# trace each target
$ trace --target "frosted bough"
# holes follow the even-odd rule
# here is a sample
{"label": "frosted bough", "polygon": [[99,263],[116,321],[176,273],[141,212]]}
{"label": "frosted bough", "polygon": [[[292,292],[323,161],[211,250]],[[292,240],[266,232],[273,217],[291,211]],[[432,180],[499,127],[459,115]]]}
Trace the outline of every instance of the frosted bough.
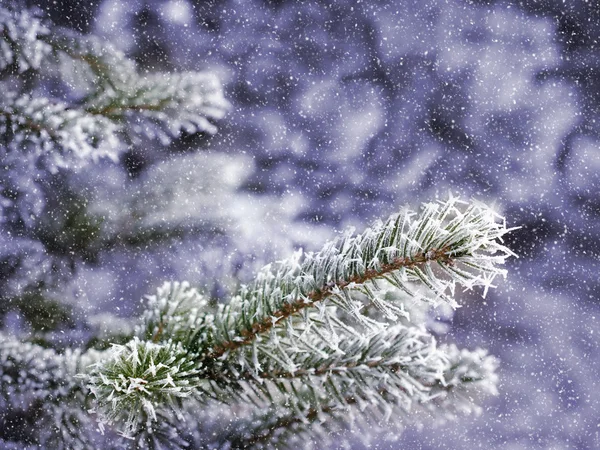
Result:
{"label": "frosted bough", "polygon": [[[93,35],[82,35],[53,25],[42,19],[40,11],[24,9],[16,2],[8,2],[6,6],[0,6],[0,86],[4,94],[0,100],[0,156],[6,161],[27,155],[38,163],[54,171],[61,167],[71,168],[105,157],[116,159],[132,144],[138,144],[144,137],[155,138],[165,145],[183,133],[214,133],[218,130],[213,122],[223,117],[229,106],[217,76],[212,72],[145,73],[137,69],[135,63],[109,43]],[[47,96],[52,90],[47,87],[51,82],[69,90],[60,97]]]}
{"label": "frosted bough", "polygon": [[229,420],[237,424],[230,430],[206,435],[202,445],[230,447],[291,447],[309,442],[308,435],[327,440],[331,433],[357,427],[366,430],[392,426],[419,416],[419,411],[448,416],[458,411],[478,411],[473,399],[479,394],[496,394],[496,359],[482,350],[460,350],[453,346],[438,346],[433,335],[410,315],[425,306],[445,303],[456,309],[455,290],[482,287],[484,296],[496,276],[507,274],[500,266],[513,253],[501,243],[508,230],[503,219],[482,203],[466,203],[451,197],[447,201],[423,205],[419,214],[406,210],[355,235],[348,233],[326,245],[317,253],[297,252],[292,258],[265,267],[251,284],[244,286],[227,304],[214,304],[187,283],[167,282],[148,298],[147,309],[131,341],[108,350],[83,376],[94,398],[101,420],[120,429],[125,436],[144,443],[157,438],[152,431],[168,425],[176,428],[179,416],[202,427],[203,413],[216,404],[228,405],[232,412]]}

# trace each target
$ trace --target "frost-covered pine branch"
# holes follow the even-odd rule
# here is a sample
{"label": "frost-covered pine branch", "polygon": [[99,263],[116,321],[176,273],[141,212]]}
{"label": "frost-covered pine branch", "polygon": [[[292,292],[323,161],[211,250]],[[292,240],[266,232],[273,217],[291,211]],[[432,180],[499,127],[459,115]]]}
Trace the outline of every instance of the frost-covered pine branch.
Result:
{"label": "frost-covered pine branch", "polygon": [[53,36],[51,42],[61,61],[61,69],[75,76],[82,70],[97,88],[84,96],[80,101],[80,106],[88,113],[107,117],[116,122],[127,123],[126,131],[131,139],[138,135],[157,138],[165,145],[182,132],[191,133],[204,132],[214,134],[218,128],[210,121],[222,118],[229,107],[229,103],[225,100],[219,80],[212,72],[154,73],[140,74],[132,61],[112,46],[93,36],[82,37],[64,32]]}
{"label": "frost-covered pine branch", "polygon": [[127,344],[116,346],[88,374],[88,384],[95,396],[101,416],[131,438],[153,430],[162,417],[179,414],[188,402],[207,405],[213,402],[229,405],[251,405],[265,419],[241,418],[235,433],[222,437],[221,445],[225,446],[244,441],[247,445],[284,447],[294,442],[290,430],[298,437],[356,426],[376,428],[392,418],[409,420],[420,411],[450,418],[457,412],[476,411],[475,394],[495,394],[495,359],[479,349],[473,352],[450,346],[439,346],[422,324],[411,322],[410,311],[419,303],[458,305],[453,296],[459,286],[466,290],[482,285],[485,294],[496,275],[506,275],[499,267],[511,253],[500,241],[509,230],[499,216],[483,204],[462,202],[452,197],[446,201],[424,205],[419,215],[405,210],[355,236],[347,234],[314,253],[297,253],[294,258],[266,267],[251,285],[246,286],[226,305],[214,305],[186,283],[167,283],[152,296],[134,339]]}
{"label": "frost-covered pine branch", "polygon": [[118,137],[118,126],[105,116],[89,114],[85,111],[74,109],[68,104],[41,97],[33,97],[28,94],[16,97],[15,93],[10,93],[0,100],[0,133],[7,139],[6,145],[8,150],[7,157],[11,157],[10,153],[19,150],[31,153],[37,157],[50,157],[50,166],[68,164],[73,157],[75,161],[97,160],[102,157],[116,159],[121,143]]}
{"label": "frost-covered pine branch", "polygon": [[[141,136],[156,138],[165,145],[181,133],[217,132],[213,121],[222,118],[229,106],[224,97],[220,82],[214,74],[206,72],[164,73],[140,73],[133,62],[111,45],[93,36],[84,36],[47,24],[38,12],[21,8],[16,2],[0,7],[0,84],[4,94],[0,102],[0,144],[5,150],[4,160],[11,158],[11,153],[30,153],[37,157],[43,156],[49,167],[74,165],[107,156],[115,158],[127,148],[127,144],[139,142]],[[47,82],[58,83],[69,92],[57,98],[48,95]]]}

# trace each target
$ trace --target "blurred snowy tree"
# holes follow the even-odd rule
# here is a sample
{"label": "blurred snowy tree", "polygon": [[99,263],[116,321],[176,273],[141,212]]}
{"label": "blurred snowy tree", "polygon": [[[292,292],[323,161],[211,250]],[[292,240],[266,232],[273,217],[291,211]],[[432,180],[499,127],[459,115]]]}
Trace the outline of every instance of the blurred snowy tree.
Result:
{"label": "blurred snowy tree", "polygon": [[0,25],[2,32],[0,43],[0,82],[4,94],[0,102],[0,151],[3,167],[0,177],[0,197],[2,237],[3,244],[0,250],[2,297],[19,296],[30,287],[52,283],[51,274],[64,271],[60,266],[73,265],[73,258],[92,259],[99,249],[107,245],[101,231],[104,218],[90,213],[88,204],[93,198],[81,183],[72,183],[75,174],[86,176],[95,171],[88,163],[108,158],[116,161],[123,153],[139,146],[145,137],[156,138],[165,145],[182,133],[214,133],[216,129],[212,121],[222,117],[229,106],[216,75],[206,72],[189,72],[177,74],[138,73],[134,64],[115,48],[93,36],[83,36],[46,24],[35,11],[21,8],[16,3],[0,9]]}
{"label": "blurred snowy tree", "polygon": [[[136,254],[158,245],[169,247],[160,257],[178,260],[170,243],[198,235],[224,246],[232,229],[261,245],[277,246],[277,236],[239,227],[265,214],[285,215],[295,211],[294,202],[279,213],[235,196],[248,161],[215,153],[143,154],[140,149],[156,141],[165,146],[184,136],[216,133],[215,122],[229,107],[216,76],[208,72],[161,73],[144,71],[108,42],[52,25],[37,11],[11,3],[0,7],[0,84],[5,94],[0,101],[0,127],[3,170],[0,175],[2,322],[4,331],[0,333],[0,438],[4,446],[40,446],[45,448],[148,447],[247,447],[311,445],[308,436],[319,439],[357,427],[378,429],[393,416],[396,427],[422,412],[451,418],[458,412],[478,411],[474,397],[496,392],[496,360],[481,349],[472,352],[438,344],[425,326],[430,305],[442,302],[455,309],[455,286],[488,288],[510,251],[499,242],[508,230],[490,208],[453,199],[424,206],[418,216],[406,210],[356,236],[346,235],[315,253],[297,253],[293,259],[265,267],[251,285],[241,285],[227,303],[219,303],[185,283],[166,282],[149,301],[140,326],[109,313],[97,314],[83,297],[60,298],[73,282],[82,281],[88,289],[110,290],[100,262],[116,246]],[[202,281],[213,276],[218,253],[207,251],[192,265],[196,249],[177,263],[199,272],[210,266]],[[230,406],[226,425],[216,423],[204,413],[218,404]],[[252,253],[251,246],[240,245],[238,251]],[[116,431],[133,441],[117,439]]]}

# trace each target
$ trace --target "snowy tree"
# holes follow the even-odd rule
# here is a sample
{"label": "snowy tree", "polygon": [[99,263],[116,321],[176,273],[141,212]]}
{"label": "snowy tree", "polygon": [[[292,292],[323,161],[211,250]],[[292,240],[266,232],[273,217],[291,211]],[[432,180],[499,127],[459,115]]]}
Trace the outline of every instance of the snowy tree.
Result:
{"label": "snowy tree", "polygon": [[[152,139],[165,147],[183,134],[216,133],[215,121],[223,117],[229,106],[217,77],[209,72],[146,73],[106,41],[53,26],[37,12],[14,4],[0,7],[0,83],[5,94],[0,102],[2,172],[0,178],[2,245],[0,252],[4,331],[0,335],[0,437],[3,446],[40,446],[48,448],[138,447],[277,448],[327,444],[339,434],[361,433],[365,439],[386,432],[396,435],[406,423],[449,419],[466,412],[478,412],[480,397],[496,393],[496,359],[480,348],[472,351],[438,343],[427,322],[431,308],[457,308],[460,290],[482,289],[484,297],[511,251],[501,241],[510,229],[492,208],[450,196],[447,200],[424,204],[418,212],[403,210],[355,235],[348,232],[316,252],[298,252],[291,258],[264,267],[251,283],[242,285],[224,299],[183,282],[169,281],[148,297],[138,325],[109,316],[87,317],[80,333],[63,342],[52,322],[72,321],[65,303],[47,298],[45,288],[69,282],[60,276],[74,266],[76,257],[92,262],[101,248],[124,241],[138,247],[166,234],[188,232],[198,218],[178,209],[168,211],[159,204],[165,196],[196,198],[195,204],[204,204],[205,227],[214,230],[223,220],[210,208],[229,193],[213,187],[227,180],[209,178],[224,163],[219,156],[183,158],[157,166],[139,185],[155,188],[118,194],[124,213],[114,215],[108,198],[96,195],[92,206],[78,195],[77,188],[93,189],[95,169],[103,174]],[[192,161],[199,165],[205,188],[171,179]],[[127,215],[136,212],[134,224]]]}
{"label": "snowy tree", "polygon": [[[208,72],[162,73],[139,73],[132,61],[109,44],[93,36],[79,36],[68,30],[50,27],[36,13],[15,4],[1,9],[2,35],[0,61],[3,96],[0,102],[0,130],[3,139],[0,149],[3,167],[0,177],[0,195],[2,211],[2,224],[7,240],[0,257],[9,270],[21,271],[40,270],[57,272],[64,261],[49,260],[48,254],[73,253],[84,250],[94,253],[94,246],[107,246],[111,242],[100,242],[92,237],[102,222],[117,220],[114,213],[108,220],[94,211],[86,212],[86,205],[92,200],[81,195],[86,188],[84,182],[74,183],[68,177],[91,178],[95,171],[90,164],[103,159],[115,159],[147,142],[142,140],[150,136],[165,145],[182,133],[214,133],[216,128],[213,122],[223,116],[229,107],[216,74]],[[11,275],[12,285],[3,288],[19,296],[27,283]],[[71,239],[72,231],[64,233],[62,227],[69,223],[80,231],[77,239]],[[40,261],[37,268],[21,264],[22,259],[30,260],[37,254]],[[29,279],[39,283],[49,281],[26,275]]]}

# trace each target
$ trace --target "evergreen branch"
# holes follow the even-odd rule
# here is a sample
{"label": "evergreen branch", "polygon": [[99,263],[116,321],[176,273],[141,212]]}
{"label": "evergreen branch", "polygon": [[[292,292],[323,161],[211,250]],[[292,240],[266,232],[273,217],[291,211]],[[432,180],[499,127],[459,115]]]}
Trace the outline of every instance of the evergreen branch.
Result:
{"label": "evergreen branch", "polygon": [[[329,407],[344,408],[356,404],[361,409],[367,407],[386,408],[390,405],[397,405],[407,412],[411,409],[411,405],[426,402],[430,398],[432,387],[442,382],[448,364],[445,355],[436,348],[434,339],[425,332],[414,327],[406,328],[400,324],[367,339],[356,337],[342,336],[338,351],[326,354],[326,342],[319,348],[313,345],[314,352],[298,352],[290,356],[298,370],[286,370],[279,365],[286,358],[276,351],[277,345],[272,342],[265,343],[260,350],[259,361],[264,365],[245,371],[237,372],[227,387],[244,392],[239,396],[246,402],[265,407],[279,397],[291,408],[297,411],[314,410],[320,411]],[[230,365],[227,371],[235,371]]]}
{"label": "evergreen branch", "polygon": [[[149,429],[163,406],[170,406],[175,412],[184,398],[251,404],[261,408],[284,403],[302,423],[314,414],[324,417],[350,407],[370,408],[385,420],[397,409],[408,412],[412,405],[434,405],[438,409],[470,404],[470,390],[463,385],[480,383],[489,393],[495,390],[494,365],[488,360],[436,347],[434,338],[418,327],[400,322],[390,326],[361,313],[362,297],[371,301],[388,321],[408,316],[402,302],[407,299],[427,298],[432,302],[444,301],[456,308],[456,302],[448,294],[458,283],[468,289],[478,285],[489,286],[495,275],[505,273],[496,266],[513,253],[498,242],[508,230],[492,211],[479,203],[465,206],[452,197],[446,203],[426,205],[420,217],[408,212],[392,216],[385,224],[377,223],[360,235],[345,237],[326,245],[322,252],[305,254],[263,270],[252,285],[245,287],[228,305],[210,306],[207,300],[187,283],[166,283],[151,297],[136,338],[124,346],[115,346],[110,358],[95,365],[87,381],[108,422],[124,420],[124,435],[133,436],[145,427]],[[347,313],[358,321],[347,323]],[[391,290],[402,295],[386,295]]]}
{"label": "evergreen branch", "polygon": [[128,442],[121,442],[120,448],[134,448],[138,450],[182,450],[192,448],[187,440],[182,435],[184,431],[181,423],[183,418],[181,414],[174,415],[166,411],[156,411],[157,419],[151,428],[142,428],[137,430],[136,433],[130,436],[123,436]]}
{"label": "evergreen branch", "polygon": [[[426,359],[420,349],[395,353],[386,351],[379,353],[380,348],[373,343],[374,340],[386,339],[378,333],[370,340],[357,345],[353,342],[348,346],[339,346],[338,350],[339,354],[329,354],[325,356],[320,356],[313,361],[302,358],[302,362],[294,365],[301,368],[292,371],[285,368],[276,368],[269,370],[252,371],[240,374],[238,378],[250,380],[258,378],[274,380],[289,379],[302,379],[310,377],[316,377],[347,373],[353,371],[368,371],[372,369],[382,369],[391,373],[401,372],[407,372],[412,358],[418,358],[421,362]],[[397,346],[400,339],[394,335],[394,344],[387,340],[383,341],[385,346]],[[413,327],[409,328],[401,327],[401,331],[405,333],[411,332]],[[404,360],[408,358],[404,363],[396,362],[399,358]],[[326,354],[327,348],[320,348],[321,352]],[[362,349],[351,347],[363,347]],[[385,330],[387,332],[396,330]]]}
{"label": "evergreen branch", "polygon": [[25,95],[18,98],[8,95],[0,101],[0,132],[5,138],[12,137],[8,144],[10,148],[22,151],[33,147],[33,152],[39,155],[45,155],[49,154],[53,164],[60,166],[67,165],[71,160],[70,156],[75,156],[80,160],[96,160],[101,157],[108,156],[114,159],[121,144],[117,134],[119,130],[118,126],[105,117],[90,114],[71,108],[66,104],[39,97],[35,98]]}
{"label": "evergreen branch", "polygon": [[129,85],[117,91],[104,91],[103,96],[95,99],[84,106],[89,113],[103,115],[116,121],[135,120],[134,131],[152,138],[158,138],[163,144],[167,144],[182,131],[189,133],[205,132],[211,134],[216,133],[217,129],[210,121],[221,119],[229,108],[229,104],[225,99],[218,79],[214,74],[202,72],[189,72],[176,74],[154,74],[136,77]]}
{"label": "evergreen branch", "polygon": [[99,353],[94,351],[83,353],[78,350],[67,350],[62,353],[33,344],[17,340],[0,333],[0,405],[4,413],[0,416],[0,442],[10,431],[7,424],[14,420],[35,421],[39,427],[31,431],[29,439],[43,448],[70,449],[87,449],[92,445],[87,436],[87,431],[97,428],[87,412],[90,408],[87,388],[75,376],[99,357]]}
{"label": "evergreen branch", "polygon": [[[435,381],[422,384],[428,393],[419,399],[414,398],[411,407],[407,408],[393,401],[396,394],[388,384],[382,384],[375,388],[378,395],[387,401],[376,404],[372,402],[366,403],[355,395],[345,392],[341,398],[325,397],[322,404],[316,405],[312,403],[290,407],[289,398],[285,397],[268,408],[258,408],[256,415],[237,424],[218,444],[226,448],[295,448],[305,439],[318,437],[319,442],[326,442],[332,433],[338,432],[351,426],[357,432],[392,426],[400,428],[404,423],[418,421],[425,413],[439,419],[446,419],[459,414],[481,413],[481,408],[474,403],[489,395],[497,395],[496,386],[498,378],[494,372],[497,366],[497,360],[487,355],[484,350],[478,349],[472,352],[467,350],[459,350],[454,346],[440,347],[446,358],[444,375]],[[394,423],[388,422],[393,417]]]}
{"label": "evergreen branch", "polygon": [[75,390],[79,390],[81,385],[74,380],[74,375],[81,371],[89,359],[83,358],[80,352],[68,352],[64,354],[58,354],[55,350],[43,348],[37,345],[10,338],[4,334],[0,334],[0,393],[5,401],[18,405],[25,405],[34,400],[49,401],[57,401],[70,395]]}
{"label": "evergreen branch", "polygon": [[60,62],[64,65],[68,62],[79,61],[83,67],[76,67],[87,72],[87,77],[96,88],[85,99],[90,100],[102,95],[105,90],[121,91],[134,83],[137,77],[136,64],[124,54],[108,42],[93,35],[84,36],[67,29],[55,29],[53,34],[46,39],[47,44],[52,48],[55,56],[59,61],[62,54],[68,57]]}
{"label": "evergreen branch", "polygon": [[[387,385],[380,386],[377,393],[382,398],[387,398],[387,402],[376,405],[372,403],[366,404],[354,395],[344,395],[341,400],[327,397],[321,405],[308,404],[290,407],[288,398],[284,398],[267,408],[257,408],[255,415],[239,422],[217,442],[218,448],[268,448],[275,449],[296,448],[303,445],[305,439],[318,440],[322,446],[329,441],[333,433],[338,433],[351,427],[359,433],[377,428],[401,428],[405,423],[418,421],[423,414],[430,414],[435,418],[447,419],[458,413],[480,413],[481,411],[474,403],[476,396],[480,401],[482,393],[496,395],[497,376],[493,373],[496,363],[495,358],[487,357],[481,349],[471,352],[465,350],[457,352],[462,356],[452,359],[458,355],[450,349],[450,358],[444,378],[428,385],[429,394],[420,401],[414,401],[410,410],[389,401],[393,394]],[[475,372],[479,373],[476,378],[470,378]],[[491,367],[493,372],[486,373]],[[479,395],[473,396],[477,390]],[[376,406],[384,407],[379,410]]]}
{"label": "evergreen branch", "polygon": [[207,72],[187,72],[174,74],[160,73],[140,75],[137,71],[135,65],[120,52],[107,43],[92,36],[84,38],[65,31],[50,41],[54,48],[83,63],[88,70],[94,87],[89,95],[83,99],[80,106],[89,114],[104,116],[115,122],[131,121],[132,126],[126,128],[134,140],[136,135],[144,135],[151,138],[158,138],[163,144],[167,144],[182,131],[189,133],[205,132],[213,134],[218,130],[210,121],[221,119],[230,106],[228,101],[224,98],[220,82],[214,74]]}
{"label": "evergreen branch", "polygon": [[176,74],[139,74],[134,63],[108,43],[92,36],[85,36],[61,29],[44,25],[37,15],[10,2],[7,7],[0,6],[0,74],[13,75],[26,71],[38,72],[45,61],[50,69],[58,69],[61,78],[70,77],[74,80],[65,84],[73,85],[71,98],[81,97],[81,90],[88,93],[85,98],[68,103],[31,95],[32,88],[40,82],[41,77],[31,77],[25,94],[19,96],[15,92],[18,82],[4,86],[8,92],[0,101],[0,132],[7,148],[17,152],[27,152],[50,159],[50,170],[86,160],[95,160],[107,156],[114,159],[126,148],[125,141],[139,142],[141,136],[157,139],[166,145],[182,132],[214,134],[217,130],[213,122],[223,117],[229,107],[219,80],[214,74],[206,72],[191,72]]}
{"label": "evergreen branch", "polygon": [[[279,448],[297,448],[304,434],[308,430],[308,426],[317,423],[323,412],[333,415],[335,414],[333,408],[324,408],[320,411],[312,408],[305,411],[302,417],[283,405],[276,405],[266,410],[259,410],[247,420],[239,420],[230,431],[211,444],[217,448],[230,448],[234,449],[243,448],[247,449],[260,448],[264,449]],[[312,439],[319,435],[320,445],[324,445],[329,439],[326,432],[320,434],[320,430],[313,426],[310,430]]]}
{"label": "evergreen branch", "polygon": [[201,381],[197,375],[200,371],[193,357],[179,345],[171,344],[158,344],[147,342],[135,338],[126,345],[114,345],[107,358],[95,365],[87,379],[91,391],[104,415],[104,420],[109,423],[123,419],[125,425],[122,434],[127,437],[133,436],[141,428],[141,420],[146,417],[146,428],[151,428],[151,422],[157,420],[157,407],[170,406],[174,411],[178,411],[177,404],[181,398],[192,396]]}
{"label": "evergreen branch", "polygon": [[135,330],[138,337],[155,343],[171,341],[181,343],[188,351],[196,351],[195,344],[200,341],[205,343],[211,333],[212,317],[209,313],[208,300],[195,289],[190,287],[189,282],[165,282],[162,287],[158,288],[156,295],[147,296],[148,304],[142,318],[142,324]]}
{"label": "evergreen branch", "polygon": [[[445,294],[448,288],[452,290],[457,282],[468,288],[478,285],[490,286],[494,276],[506,273],[494,265],[502,263],[512,252],[496,241],[509,231],[502,222],[498,223],[494,212],[483,205],[474,204],[461,211],[458,200],[451,197],[446,203],[425,205],[422,215],[416,221],[408,211],[391,217],[385,224],[377,223],[361,235],[354,237],[347,236],[329,244],[319,253],[297,254],[295,259],[281,262],[272,269],[269,265],[259,274],[255,283],[245,288],[216,318],[218,334],[214,348],[207,358],[214,359],[253,342],[257,336],[271,330],[278,322],[326,300],[335,300],[336,304],[355,316],[360,321],[366,321],[359,308],[350,298],[352,290],[361,289],[374,303],[386,304],[375,294],[379,291],[377,281],[384,279],[413,296],[417,295],[408,287],[410,281],[418,281],[435,295],[434,301],[442,300],[454,307],[458,306],[452,297]],[[448,280],[440,279],[432,270],[430,262],[437,262],[449,276]]]}
{"label": "evergreen branch", "polygon": [[481,408],[477,403],[481,398],[498,395],[497,385],[499,376],[495,373],[500,360],[488,354],[487,350],[479,348],[473,351],[458,348],[452,344],[439,348],[446,354],[448,359],[447,368],[442,379],[431,387],[432,401],[425,405],[431,414],[438,415],[441,411],[450,416],[455,416],[459,414],[481,413]]}

